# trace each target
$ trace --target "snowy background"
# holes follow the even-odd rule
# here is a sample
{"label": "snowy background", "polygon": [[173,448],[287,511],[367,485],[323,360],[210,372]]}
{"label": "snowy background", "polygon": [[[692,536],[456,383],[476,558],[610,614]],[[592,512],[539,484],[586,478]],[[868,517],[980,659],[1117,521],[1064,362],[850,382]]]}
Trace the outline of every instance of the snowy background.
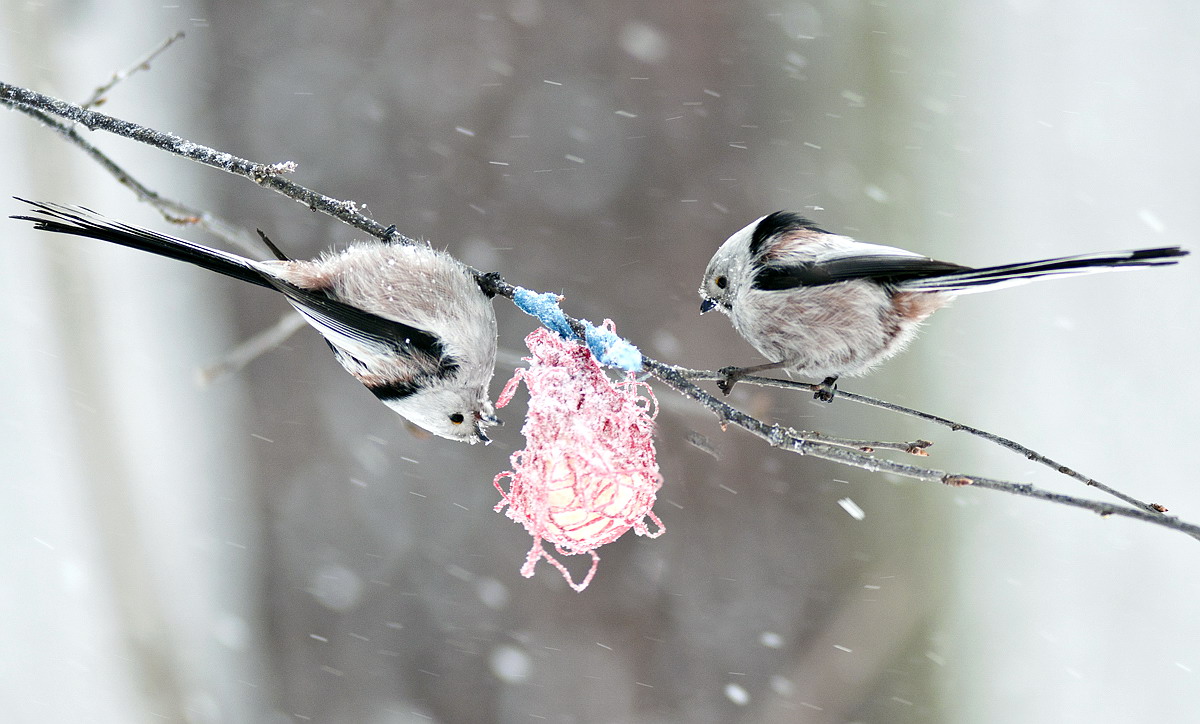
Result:
{"label": "snowy background", "polygon": [[[195,372],[287,311],[271,294],[176,263],[5,222],[0,264],[0,568],[0,719],[17,722],[803,722],[1156,722],[1193,720],[1200,708],[1200,546],[1177,532],[983,491],[897,481],[773,451],[659,389],[662,539],[625,538],[605,548],[596,581],[579,595],[545,564],[530,581],[517,575],[530,538],[499,513],[491,480],[521,443],[519,404],[487,449],[416,437],[335,364],[319,337],[305,329],[239,373],[199,387]],[[104,111],[262,162],[296,160],[299,183],[364,204],[373,216],[530,288],[564,293],[571,314],[616,320],[619,330],[659,359],[710,368],[760,360],[720,317],[698,317],[695,289],[708,256],[731,231],[776,208],[803,210],[831,229],[972,265],[1164,243],[1199,248],[1200,7],[1192,2],[768,2],[722,3],[560,2],[30,3],[0,2],[0,79],[77,101],[178,29],[188,37],[114,92]],[[1200,516],[1195,467],[1200,259],[1173,269],[1070,280],[964,299],[936,317],[908,355],[843,388],[886,397],[1007,435],[1196,523]],[[249,183],[108,136],[91,138],[155,189],[265,232],[298,258],[353,239],[355,232]],[[881,413],[741,387],[733,402],[766,418],[842,436],[935,440],[929,464],[1088,494],[1078,483],[961,435]],[[78,203],[157,229],[166,225],[79,153],[19,113],[0,122],[0,194]],[[533,321],[499,301],[502,363],[492,393],[505,381]],[[857,521],[838,502],[849,497],[866,515]],[[686,441],[701,435],[720,459]]]}

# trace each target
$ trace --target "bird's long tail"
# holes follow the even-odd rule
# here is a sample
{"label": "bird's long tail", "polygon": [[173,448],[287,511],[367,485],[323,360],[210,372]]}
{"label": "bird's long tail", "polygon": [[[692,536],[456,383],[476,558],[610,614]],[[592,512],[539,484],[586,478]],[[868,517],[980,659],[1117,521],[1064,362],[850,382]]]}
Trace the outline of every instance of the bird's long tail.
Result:
{"label": "bird's long tail", "polygon": [[1189,252],[1178,247],[1162,247],[1118,252],[1103,252],[1029,262],[966,270],[932,277],[908,280],[897,285],[898,290],[906,291],[963,294],[1012,286],[1040,279],[1155,266],[1175,265],[1180,257],[1188,256]]}
{"label": "bird's long tail", "polygon": [[149,252],[170,258],[191,263],[206,269],[250,283],[270,288],[276,288],[252,261],[243,257],[111,219],[83,207],[65,205],[48,202],[37,202],[16,198],[33,207],[34,216],[15,215],[10,218],[34,222],[35,229],[94,238]]}

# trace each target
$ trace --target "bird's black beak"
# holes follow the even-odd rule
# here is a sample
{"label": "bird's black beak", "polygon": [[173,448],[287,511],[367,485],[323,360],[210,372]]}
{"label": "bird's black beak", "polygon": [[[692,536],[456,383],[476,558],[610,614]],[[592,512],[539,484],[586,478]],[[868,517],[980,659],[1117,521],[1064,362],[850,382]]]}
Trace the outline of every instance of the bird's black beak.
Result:
{"label": "bird's black beak", "polygon": [[704,314],[710,311],[716,307],[718,303],[717,300],[710,298],[706,298],[701,302],[700,309],[700,313]]}
{"label": "bird's black beak", "polygon": [[504,423],[493,414],[487,414],[476,411],[475,416],[476,420],[475,425],[475,442],[481,442],[486,445],[491,443],[491,440],[484,431],[487,426],[499,426]]}

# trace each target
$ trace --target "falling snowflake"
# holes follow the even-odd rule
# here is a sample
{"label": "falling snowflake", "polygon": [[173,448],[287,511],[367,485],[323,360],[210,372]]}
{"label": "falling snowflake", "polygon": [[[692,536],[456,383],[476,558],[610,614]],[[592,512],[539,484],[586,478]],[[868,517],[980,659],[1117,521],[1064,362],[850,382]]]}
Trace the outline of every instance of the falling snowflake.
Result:
{"label": "falling snowflake", "polygon": [[[564,339],[541,327],[526,337],[530,367],[517,369],[497,400],[498,408],[509,403],[522,379],[531,393],[525,425],[526,448],[511,455],[513,470],[498,474],[493,482],[503,498],[494,508],[523,525],[535,540],[520,573],[530,578],[542,557],[560,571],[574,591],[583,591],[592,580],[600,560],[594,549],[611,542],[632,528],[636,534],[654,538],[665,532],[661,522],[651,509],[661,482],[652,438],[657,404],[648,385],[628,373],[626,379],[613,383],[604,373],[587,347]],[[565,566],[543,547],[543,541],[551,542],[560,555],[591,554],[592,566],[581,582],[575,584]],[[505,477],[511,479],[507,492],[500,484]],[[606,320],[604,327],[611,332],[613,323]],[[647,526],[647,519],[656,527],[652,533]]]}

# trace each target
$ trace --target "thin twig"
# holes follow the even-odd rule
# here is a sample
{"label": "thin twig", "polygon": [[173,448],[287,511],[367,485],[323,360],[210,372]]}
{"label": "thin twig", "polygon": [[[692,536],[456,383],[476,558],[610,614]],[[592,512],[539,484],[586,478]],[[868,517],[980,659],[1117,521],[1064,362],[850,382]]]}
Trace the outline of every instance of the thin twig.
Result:
{"label": "thin twig", "polygon": [[412,244],[416,242],[401,234],[392,226],[385,226],[358,212],[358,206],[354,201],[334,199],[284,179],[281,175],[296,171],[295,162],[258,163],[162,132],[101,113],[21,87],[0,81],[0,103],[22,110],[33,109],[81,124],[91,130],[100,130],[131,139],[208,166],[247,178],[262,186],[272,189],[306,206],[311,210],[325,213],[375,237],[397,243]]}
{"label": "thin twig", "polygon": [[240,343],[214,363],[198,370],[198,380],[201,384],[206,385],[225,375],[237,372],[265,353],[278,347],[289,337],[306,326],[304,317],[293,313],[286,313],[274,324]]}
{"label": "thin twig", "polygon": [[[993,443],[1021,455],[1027,459],[1043,465],[1136,507],[1155,513],[1165,513],[1169,508],[1157,503],[1147,503],[1094,479],[1010,439],[959,422],[894,403],[863,395],[839,390],[837,398],[903,414],[945,426],[954,431],[962,431]],[[739,379],[739,382],[762,386],[815,391],[820,385],[766,377],[748,376]],[[685,370],[689,380],[719,380],[725,377],[718,372],[705,370]]]}
{"label": "thin twig", "polygon": [[818,432],[804,431],[798,434],[805,439],[817,441],[867,452],[873,452],[877,450],[894,450],[917,456],[929,456],[925,449],[932,445],[932,441],[920,440],[905,442],[872,441],[837,437]]}
{"label": "thin twig", "polygon": [[[688,376],[696,371],[661,363],[648,357],[643,359],[643,369],[666,385],[710,410],[724,424],[733,424],[781,449],[875,472],[887,472],[913,479],[986,488],[1088,510],[1103,516],[1122,516],[1179,531],[1200,540],[1200,526],[1147,509],[1099,502],[1050,492],[1030,485],[918,467],[868,455],[860,451],[808,438],[792,429],[768,424],[736,409],[700,388]],[[242,159],[163,133],[102,114],[26,89],[0,82],[0,102],[13,107],[34,109],[80,123],[94,130],[103,130],[151,145],[174,154],[247,178],[381,239],[402,243],[413,243],[391,227],[387,227],[359,213],[354,202],[333,199],[281,178],[279,174],[294,171],[294,164],[261,164]],[[512,299],[516,288],[494,274],[475,274],[497,295]],[[584,325],[580,320],[568,317],[567,322],[579,336],[583,337]]]}
{"label": "thin twig", "polygon": [[142,183],[102,151],[81,136],[73,126],[61,122],[37,109],[15,104],[5,104],[28,115],[59,134],[78,147],[122,185],[132,190],[139,200],[152,206],[170,223],[201,228],[248,253],[258,248],[257,244],[251,241],[250,235],[212,214],[159,194]]}
{"label": "thin twig", "polygon": [[104,96],[117,85],[138,71],[150,70],[150,63],[160,54],[176,42],[184,37],[183,31],[178,31],[126,70],[116,72],[108,82],[96,88],[92,95],[82,104],[82,108],[89,109],[101,105],[107,100]]}

